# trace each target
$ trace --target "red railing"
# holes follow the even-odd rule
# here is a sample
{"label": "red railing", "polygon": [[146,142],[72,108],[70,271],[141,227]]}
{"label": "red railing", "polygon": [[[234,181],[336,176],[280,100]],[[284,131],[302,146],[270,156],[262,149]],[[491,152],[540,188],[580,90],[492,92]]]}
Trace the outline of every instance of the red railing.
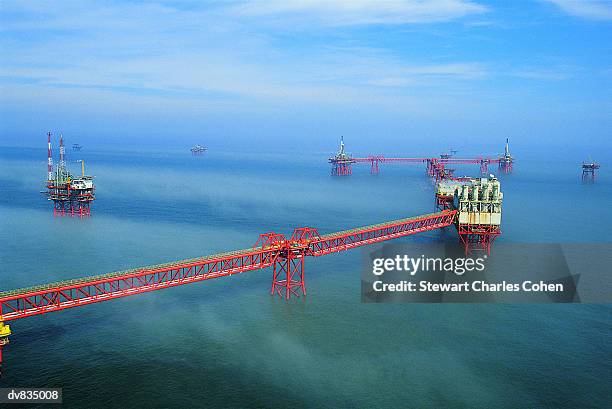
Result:
{"label": "red railing", "polygon": [[[0,321],[8,321],[156,290],[265,268],[301,258],[303,263],[304,256],[320,256],[361,246],[449,226],[455,218],[456,210],[446,210],[441,212],[369,226],[321,236],[315,228],[297,228],[290,239],[276,233],[264,233],[253,248],[161,265],[146,267],[120,272],[55,283],[0,293]],[[303,289],[303,271],[300,285]],[[289,298],[290,293],[284,295]]]}

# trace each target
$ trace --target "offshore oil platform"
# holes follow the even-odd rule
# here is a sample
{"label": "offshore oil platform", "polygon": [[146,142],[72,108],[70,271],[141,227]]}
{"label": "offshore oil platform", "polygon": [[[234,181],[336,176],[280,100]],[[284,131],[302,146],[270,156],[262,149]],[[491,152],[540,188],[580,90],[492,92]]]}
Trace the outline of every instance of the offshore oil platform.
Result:
{"label": "offshore oil platform", "polygon": [[489,254],[493,242],[501,233],[501,219],[503,196],[498,179],[492,174],[487,178],[472,178],[468,180],[441,180],[436,185],[436,207],[440,210],[457,210],[455,224],[460,240],[464,246],[466,255],[475,250],[483,251]]}
{"label": "offshore oil platform", "polygon": [[44,193],[53,204],[53,212],[54,216],[76,216],[83,217],[90,216],[91,212],[90,208],[92,203],[95,199],[93,176],[85,175],[85,165],[83,160],[76,161],[81,163],[81,176],[75,176],[69,171],[66,162],[63,135],[60,134],[59,145],[59,161],[58,165],[54,167],[53,163],[51,139],[52,134],[48,131],[48,174],[46,184],[47,189]]}
{"label": "offshore oil platform", "polygon": [[499,156],[498,161],[500,170],[505,173],[509,173],[512,172],[513,165],[514,161],[514,157],[510,154],[509,147],[509,140],[510,139],[506,138],[506,142],[504,152],[503,154]]}
{"label": "offshore oil platform", "polygon": [[450,148],[448,153],[444,153],[440,154],[440,158],[443,159],[449,159],[456,155],[458,152],[457,150]]}
{"label": "offshore oil platform", "polygon": [[198,144],[196,145],[190,149],[191,153],[195,156],[202,155],[207,149],[207,148]]}
{"label": "offshore oil platform", "polygon": [[584,162],[582,165],[582,178],[583,182],[594,182],[595,180],[595,171],[600,168],[600,164],[596,163],[590,159],[589,162]]}
{"label": "offshore oil platform", "polygon": [[329,161],[332,165],[332,175],[348,175],[352,174],[352,164],[357,162],[350,155],[345,152],[345,146],[343,141],[343,137],[341,137],[340,146],[338,153],[333,157],[329,158]]}

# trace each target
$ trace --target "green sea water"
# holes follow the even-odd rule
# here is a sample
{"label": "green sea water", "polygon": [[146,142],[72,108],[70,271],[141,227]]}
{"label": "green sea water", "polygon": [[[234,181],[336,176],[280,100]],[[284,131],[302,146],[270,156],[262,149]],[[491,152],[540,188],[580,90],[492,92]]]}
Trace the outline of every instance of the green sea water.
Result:
{"label": "green sea water", "polygon": [[[5,375],[0,381],[1,387],[63,387],[64,407],[160,407],[377,407],[530,408],[609,407],[612,381],[612,306],[606,305],[507,305],[361,304],[360,297],[361,252],[356,250],[305,261],[308,296],[288,302],[269,295],[271,271],[257,271],[10,322],[14,334],[5,352]],[[250,247],[264,231],[290,234],[295,226],[315,226],[322,234],[433,211],[433,187],[421,165],[383,165],[380,176],[369,175],[367,166],[355,168],[352,177],[331,178],[324,153],[306,153],[288,160],[283,155],[207,153],[197,159],[184,152],[81,152],[96,179],[97,197],[91,219],[53,218],[50,205],[40,194],[45,171],[45,150],[7,148],[0,156],[0,291],[37,284]],[[500,176],[505,197],[502,242],[609,242],[610,221],[605,204],[612,199],[611,179],[604,167],[596,184],[582,184],[575,163],[547,163],[527,158],[517,163],[513,174]],[[405,238],[402,242],[456,242],[456,233],[451,229]],[[478,168],[464,168],[458,173],[476,173]]]}

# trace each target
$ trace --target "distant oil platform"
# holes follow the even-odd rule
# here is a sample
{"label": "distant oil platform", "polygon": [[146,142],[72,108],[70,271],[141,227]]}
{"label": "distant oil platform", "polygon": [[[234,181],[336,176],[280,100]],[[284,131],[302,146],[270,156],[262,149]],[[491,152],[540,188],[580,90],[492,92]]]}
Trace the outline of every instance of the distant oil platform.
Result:
{"label": "distant oil platform", "polygon": [[195,156],[202,155],[207,149],[207,148],[198,144],[196,145],[190,149],[191,153]]}
{"label": "distant oil platform", "polygon": [[350,155],[345,152],[345,146],[343,140],[343,136],[341,136],[340,146],[337,154],[333,157],[329,158],[329,161],[332,165],[332,175],[352,175],[352,164],[357,162]]}
{"label": "distant oil platform", "polygon": [[440,158],[443,159],[449,159],[457,154],[459,152],[456,150],[451,148],[448,153],[444,153],[440,155]]}
{"label": "distant oil platform", "polygon": [[582,178],[583,182],[594,182],[596,178],[596,173],[595,171],[600,168],[600,164],[596,163],[590,159],[589,158],[589,162],[584,162],[582,165]]}
{"label": "distant oil platform", "polygon": [[52,149],[51,140],[52,133],[48,131],[48,174],[46,184],[47,189],[45,193],[49,201],[53,201],[53,212],[55,216],[78,216],[83,217],[90,216],[91,212],[91,202],[95,201],[93,176],[85,175],[85,165],[83,160],[75,161],[81,164],[81,176],[73,176],[66,165],[65,150],[63,137],[60,133],[59,146],[59,162],[57,166],[53,165]]}
{"label": "distant oil platform", "polygon": [[502,172],[507,173],[511,173],[513,168],[514,158],[510,153],[509,148],[509,140],[510,139],[506,138],[506,142],[504,150],[504,153],[499,156],[498,160],[499,168]]}

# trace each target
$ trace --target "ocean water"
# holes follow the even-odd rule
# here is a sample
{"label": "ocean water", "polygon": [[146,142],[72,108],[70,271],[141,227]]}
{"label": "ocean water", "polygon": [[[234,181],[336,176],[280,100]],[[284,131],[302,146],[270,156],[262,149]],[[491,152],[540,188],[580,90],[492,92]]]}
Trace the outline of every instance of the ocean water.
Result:
{"label": "ocean water", "polygon": [[[288,302],[269,295],[271,273],[264,270],[193,284],[12,322],[11,344],[5,349],[5,375],[0,385],[15,387],[62,387],[65,407],[322,407],[455,407],[460,408],[609,407],[612,379],[612,305],[415,305],[360,304],[361,252],[356,250],[306,261],[307,297]],[[325,233],[433,211],[433,188],[422,165],[382,165],[381,175],[372,176],[367,165],[356,166],[350,178],[330,177],[326,152],[270,154],[208,152],[201,157],[191,157],[187,152],[69,151],[69,159],[83,158],[96,180],[97,197],[90,219],[52,217],[51,206],[40,193],[46,170],[45,150],[7,147],[0,152],[0,290],[250,247],[262,232],[273,231],[290,234],[294,227],[309,225]],[[609,243],[612,225],[607,213],[612,194],[609,166],[603,166],[596,184],[581,184],[577,160],[560,158],[544,160],[533,154],[518,161],[512,175],[500,175],[505,198],[502,242]],[[456,233],[451,228],[399,240],[405,241],[457,241]],[[456,173],[476,174],[478,167],[464,167]]]}

